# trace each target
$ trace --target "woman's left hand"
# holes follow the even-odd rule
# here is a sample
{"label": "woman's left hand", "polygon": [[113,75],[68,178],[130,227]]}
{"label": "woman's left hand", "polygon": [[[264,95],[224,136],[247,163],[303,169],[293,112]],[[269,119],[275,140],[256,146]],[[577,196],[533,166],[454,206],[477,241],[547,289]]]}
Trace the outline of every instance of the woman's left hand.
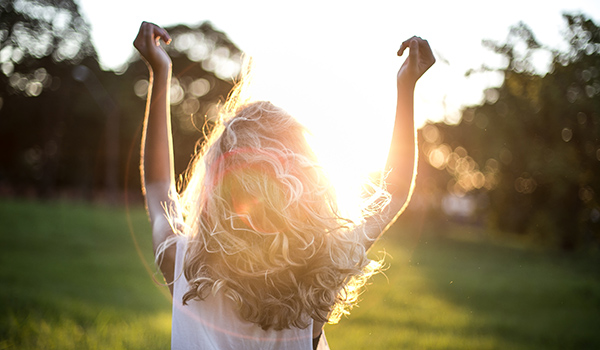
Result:
{"label": "woman's left hand", "polygon": [[398,73],[398,84],[402,83],[406,83],[414,85],[419,78],[436,62],[428,42],[420,37],[413,36],[413,37],[403,42],[398,52],[398,56],[402,55],[406,48],[409,48],[409,55],[401,67]]}

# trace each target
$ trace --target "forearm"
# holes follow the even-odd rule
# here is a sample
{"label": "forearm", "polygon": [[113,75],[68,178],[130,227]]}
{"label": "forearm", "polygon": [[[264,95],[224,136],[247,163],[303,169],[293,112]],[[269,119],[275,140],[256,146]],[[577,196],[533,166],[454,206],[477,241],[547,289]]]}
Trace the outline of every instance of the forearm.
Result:
{"label": "forearm", "polygon": [[141,150],[141,179],[148,210],[151,220],[158,215],[164,215],[163,205],[169,200],[169,193],[174,187],[175,182],[174,177],[173,154],[169,100],[171,67],[160,70],[150,71],[149,88],[143,130]]}
{"label": "forearm", "polygon": [[172,183],[174,179],[170,114],[169,101],[169,89],[171,73],[170,68],[156,73],[150,71],[149,88],[144,123],[142,139],[141,160],[142,180],[144,185],[152,183]]}
{"label": "forearm", "polygon": [[390,201],[381,213],[367,219],[363,224],[362,228],[366,238],[365,245],[367,249],[389,228],[406,208],[411,197],[416,175],[416,150],[414,120],[414,84],[399,84],[395,119],[391,143],[386,164],[388,172],[386,179],[387,189],[391,196]]}
{"label": "forearm", "polygon": [[414,183],[416,164],[416,151],[414,117],[414,84],[408,83],[400,80],[398,84],[396,114],[392,138],[387,160],[386,167],[388,171],[387,182],[387,189],[392,196],[392,202],[390,205],[400,210],[408,200]]}

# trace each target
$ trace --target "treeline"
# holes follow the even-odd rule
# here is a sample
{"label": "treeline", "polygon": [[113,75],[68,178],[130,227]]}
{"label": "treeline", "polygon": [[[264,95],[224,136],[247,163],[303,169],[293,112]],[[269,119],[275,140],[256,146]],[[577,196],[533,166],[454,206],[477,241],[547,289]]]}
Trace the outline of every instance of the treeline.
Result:
{"label": "treeline", "polygon": [[[431,221],[459,220],[523,235],[541,243],[569,250],[582,246],[598,246],[600,241],[600,62],[600,28],[583,15],[565,15],[567,51],[544,47],[525,24],[514,26],[505,42],[483,42],[487,47],[505,58],[506,66],[499,68],[482,67],[467,74],[481,74],[494,69],[504,75],[502,86],[486,90],[483,104],[464,109],[459,125],[428,124],[418,132],[421,157],[416,192],[408,214],[426,216]],[[146,68],[136,55],[118,72],[105,72],[100,67],[90,37],[90,30],[73,0],[0,1],[0,195],[47,197],[68,196],[77,198],[119,200],[126,189],[140,199],[138,162],[141,125],[148,85]],[[174,40],[168,49],[175,65],[171,97],[177,174],[184,172],[205,126],[209,128],[219,102],[223,101],[232,87],[231,78],[239,73],[241,52],[225,34],[206,23],[192,28],[182,25],[168,28]],[[537,74],[532,59],[540,50],[551,56],[552,63],[548,74]]]}
{"label": "treeline", "polygon": [[[480,105],[464,109],[459,125],[429,124],[420,131],[421,159],[416,198],[416,210],[428,210],[432,216],[450,217],[492,226],[501,230],[526,236],[532,241],[569,250],[582,246],[598,246],[600,242],[600,126],[600,28],[591,20],[582,15],[563,15],[566,22],[565,40],[569,45],[569,50],[561,51],[545,47],[537,41],[533,32],[523,23],[513,27],[505,43],[487,41],[483,44],[505,58],[506,66],[497,70],[505,76],[502,86],[485,91],[485,101]],[[536,74],[532,59],[541,50],[552,58],[550,72],[544,75]],[[467,73],[472,74],[493,70],[485,66],[478,70]]]}
{"label": "treeline", "polygon": [[[123,189],[130,189],[133,195],[140,195],[138,163],[141,127],[148,84],[147,68],[138,56],[133,56],[119,72],[104,72],[98,64],[97,55],[90,39],[90,27],[81,16],[74,0],[10,1],[0,2],[0,195],[48,197],[65,196],[89,199],[102,198],[114,201],[121,199]],[[167,28],[175,40],[168,48],[174,67],[171,96],[176,168],[179,174],[186,168],[204,125],[210,126],[217,104],[224,100],[232,87],[232,78],[239,73],[241,52],[225,34],[214,29],[209,22],[191,28],[183,25]]]}

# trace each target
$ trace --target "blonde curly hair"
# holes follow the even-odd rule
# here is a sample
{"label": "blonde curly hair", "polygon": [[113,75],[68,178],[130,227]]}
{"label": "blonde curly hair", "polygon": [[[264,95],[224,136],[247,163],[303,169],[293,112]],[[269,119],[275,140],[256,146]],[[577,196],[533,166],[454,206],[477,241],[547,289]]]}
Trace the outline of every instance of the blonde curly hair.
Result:
{"label": "blonde curly hair", "polygon": [[306,140],[304,127],[282,109],[268,102],[247,103],[235,109],[229,118],[226,114],[217,123],[190,165],[187,175],[187,184],[177,200],[184,224],[178,233],[188,237],[183,270],[190,288],[183,298],[184,304],[193,299],[204,299],[211,293],[221,292],[235,303],[242,319],[258,324],[262,329],[306,328],[312,319],[322,322],[336,323],[357,302],[361,288],[369,277],[380,269],[382,263],[368,260],[363,242],[365,237],[352,221],[339,215],[334,190]]}

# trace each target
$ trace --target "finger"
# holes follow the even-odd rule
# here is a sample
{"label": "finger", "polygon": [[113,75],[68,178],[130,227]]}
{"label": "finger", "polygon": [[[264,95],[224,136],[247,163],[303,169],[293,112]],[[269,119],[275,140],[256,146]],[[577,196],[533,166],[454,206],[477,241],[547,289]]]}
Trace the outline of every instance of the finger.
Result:
{"label": "finger", "polygon": [[409,55],[409,64],[413,66],[414,68],[418,64],[419,52],[419,48],[420,44],[418,39],[413,37],[410,41],[409,46],[410,50]]}
{"label": "finger", "polygon": [[157,46],[159,45],[159,40],[161,39],[167,44],[171,43],[171,38],[167,31],[153,23],[143,21],[140,30],[139,37],[142,37],[146,44],[149,45],[153,44]]}
{"label": "finger", "polygon": [[172,39],[169,34],[165,29],[161,28],[162,32],[163,32],[163,36],[162,37],[165,44],[169,45],[171,43]]}
{"label": "finger", "polygon": [[398,56],[402,56],[403,54],[403,53],[407,47],[406,41],[405,43],[404,41],[401,45],[401,46],[397,53]]}
{"label": "finger", "polygon": [[400,48],[397,53],[398,56],[402,56],[406,48],[409,48],[410,43],[413,39],[417,38],[416,36],[412,36],[412,37],[408,39],[403,42],[402,43]]}
{"label": "finger", "polygon": [[410,50],[410,54],[418,54],[420,44],[418,39],[414,38],[412,39],[411,39],[409,44]]}
{"label": "finger", "polygon": [[142,33],[144,41],[147,47],[151,47],[156,44],[157,39],[155,36],[155,27],[157,26],[152,23],[147,22],[143,22],[143,31]]}
{"label": "finger", "polygon": [[171,40],[172,40],[170,36],[167,31],[163,28],[158,26],[154,26],[153,28],[154,32],[154,35],[156,39],[162,39],[167,45],[170,44]]}
{"label": "finger", "polygon": [[411,52],[418,47],[418,42],[414,37],[402,43],[401,47],[398,52],[398,56],[402,56],[404,52],[407,48],[410,48]]}
{"label": "finger", "polygon": [[402,56],[406,48],[408,48],[410,39],[403,42],[402,43],[400,48],[397,53],[398,56]]}

